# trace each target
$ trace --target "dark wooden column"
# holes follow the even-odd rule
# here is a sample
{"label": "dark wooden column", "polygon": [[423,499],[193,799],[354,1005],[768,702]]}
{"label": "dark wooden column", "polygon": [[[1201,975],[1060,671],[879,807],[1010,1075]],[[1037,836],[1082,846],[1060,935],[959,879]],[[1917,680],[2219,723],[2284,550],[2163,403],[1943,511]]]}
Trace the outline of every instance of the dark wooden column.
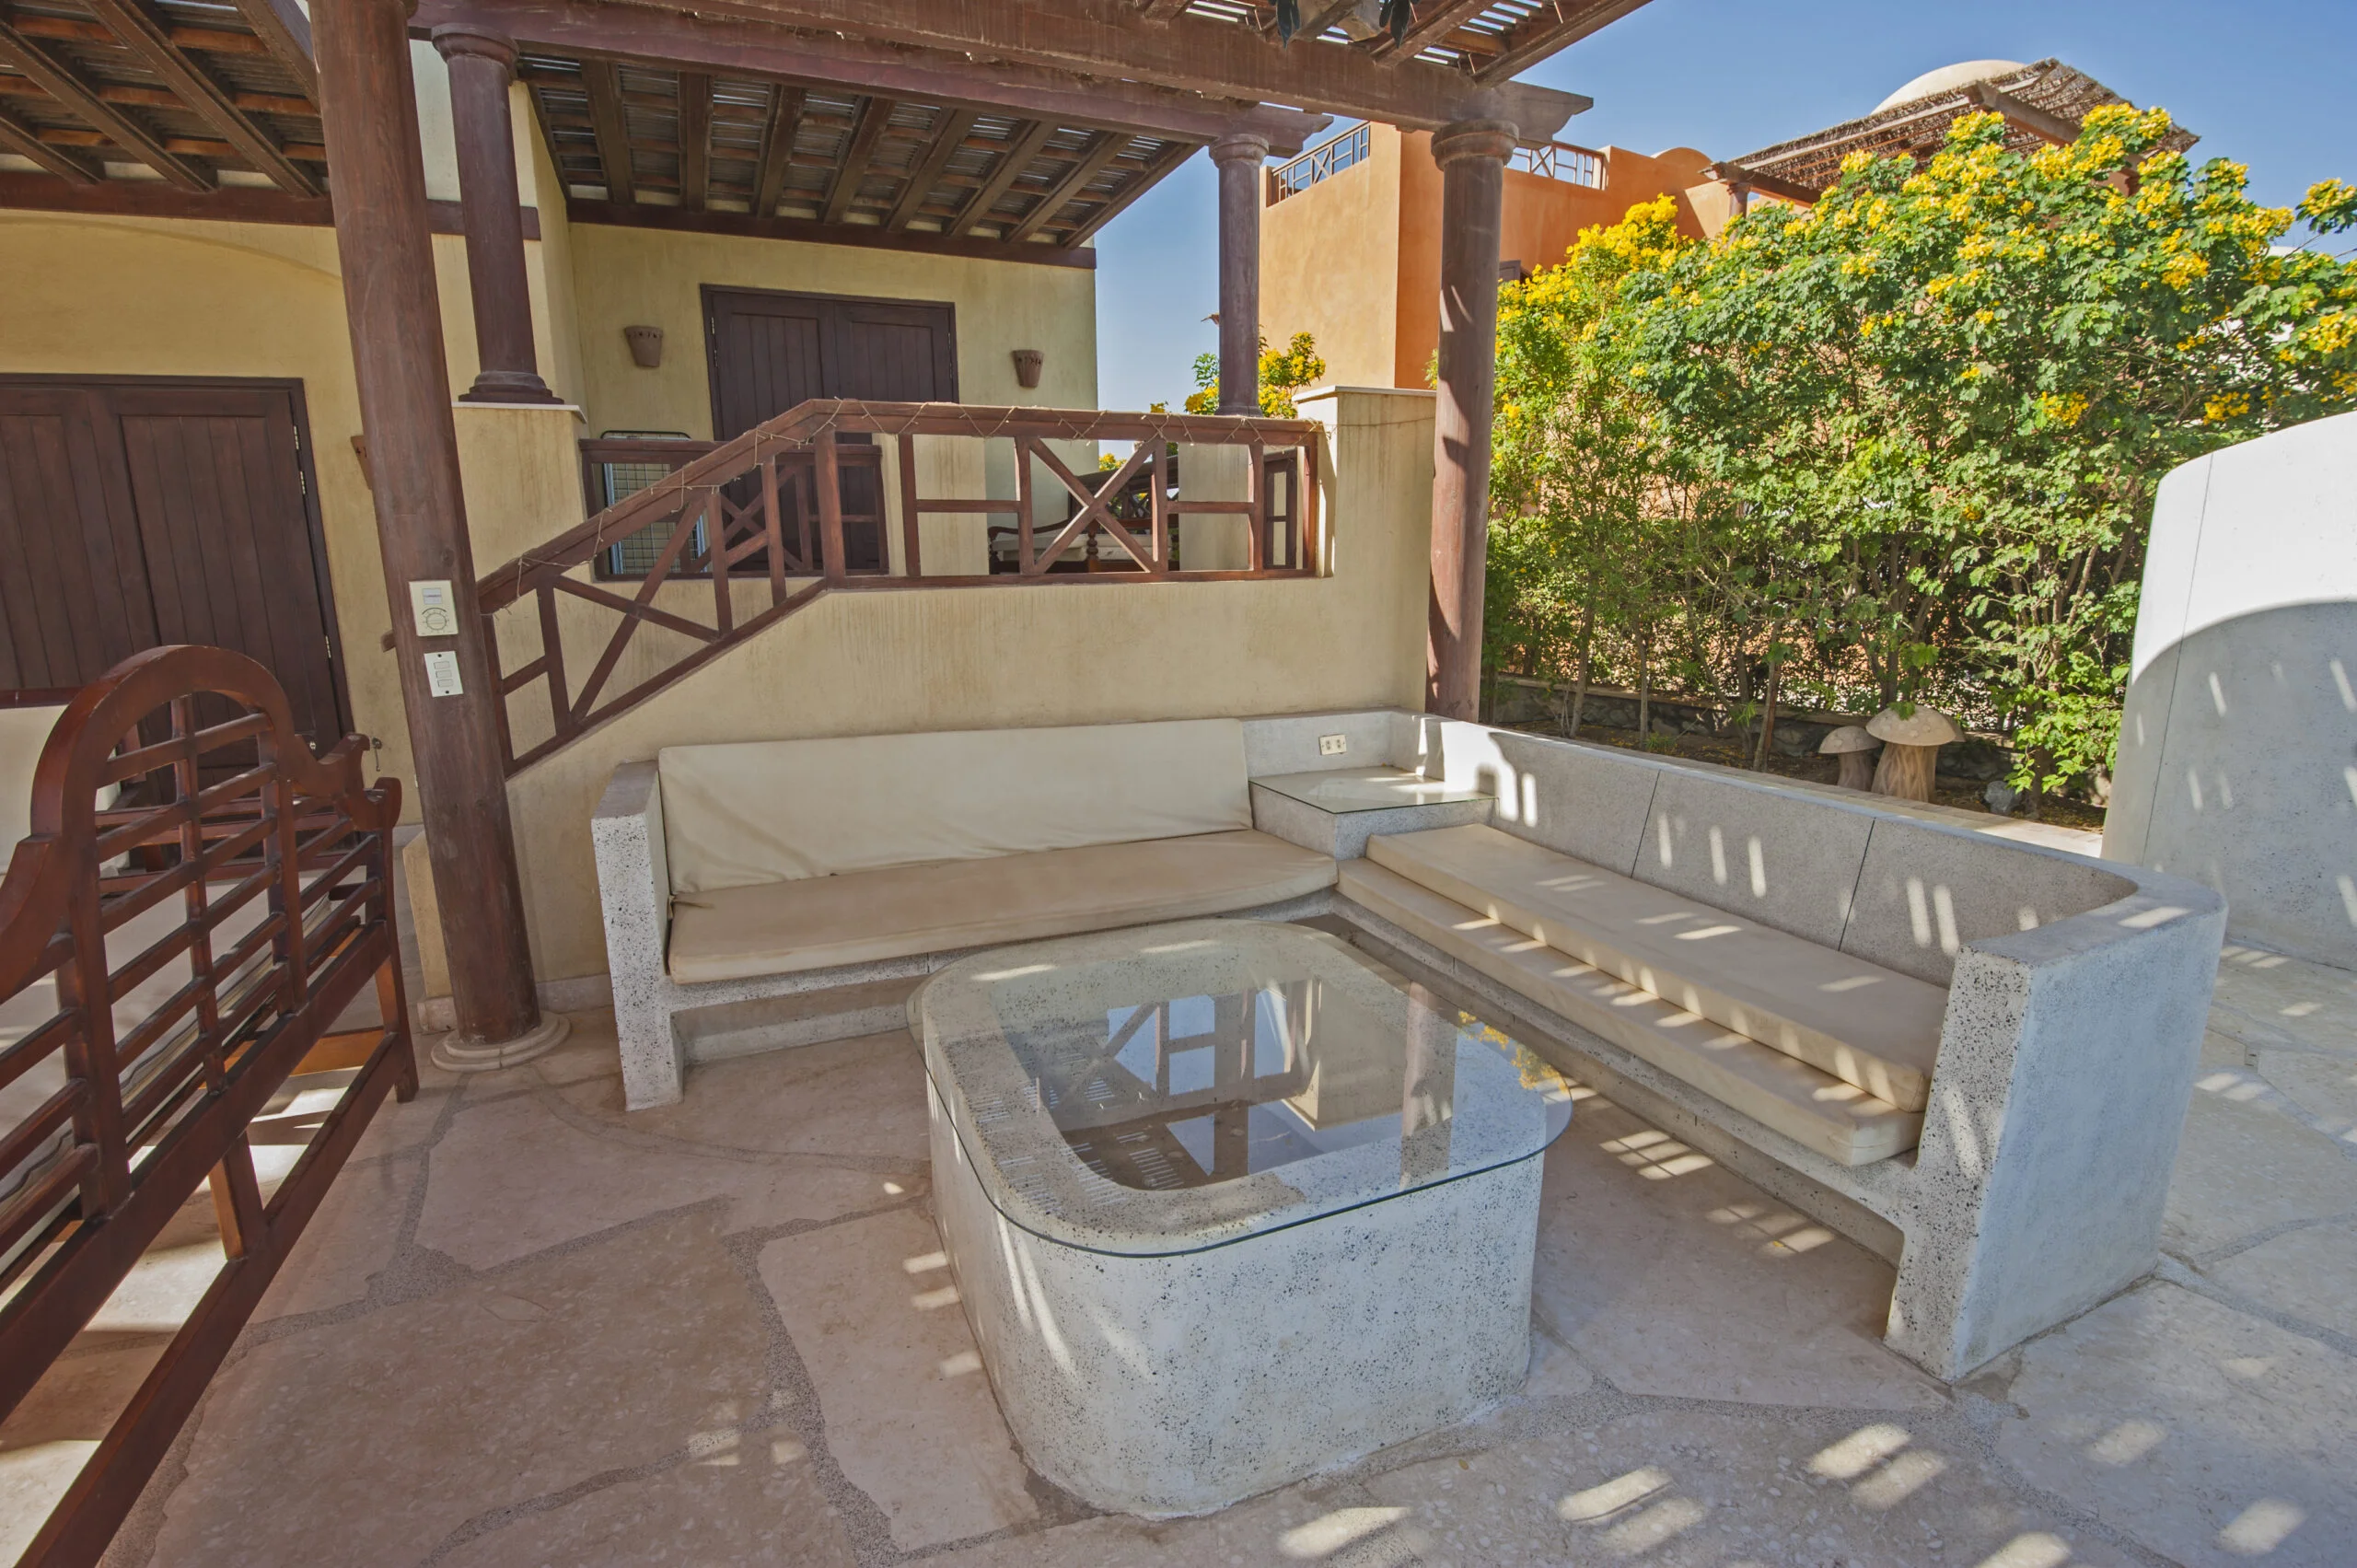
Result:
{"label": "dark wooden column", "polygon": [[509,97],[517,49],[512,40],[480,27],[452,23],[434,29],[432,41],[447,64],[479,372],[464,401],[497,402],[558,402],[537,371]]}
{"label": "dark wooden column", "polygon": [[1271,147],[1266,136],[1238,131],[1212,143],[1210,152],[1217,168],[1219,268],[1219,413],[1258,416],[1260,412],[1258,383],[1260,235],[1263,192],[1262,168]]}
{"label": "dark wooden column", "polygon": [[[493,1066],[555,1043],[537,1007],[482,619],[461,613],[455,636],[419,637],[407,587],[412,580],[447,580],[469,600],[475,578],[463,502],[429,229],[407,35],[408,0],[317,0],[312,17],[339,254],[395,645],[452,981],[459,1032],[435,1053],[452,1066]],[[432,695],[424,656],[429,651],[456,653],[462,694]]]}
{"label": "dark wooden column", "polygon": [[1434,714],[1463,719],[1478,718],[1494,386],[1498,273],[1504,167],[1516,142],[1515,126],[1502,121],[1472,121],[1448,126],[1433,137],[1432,151],[1443,172],[1440,325],[1432,523],[1427,706]]}

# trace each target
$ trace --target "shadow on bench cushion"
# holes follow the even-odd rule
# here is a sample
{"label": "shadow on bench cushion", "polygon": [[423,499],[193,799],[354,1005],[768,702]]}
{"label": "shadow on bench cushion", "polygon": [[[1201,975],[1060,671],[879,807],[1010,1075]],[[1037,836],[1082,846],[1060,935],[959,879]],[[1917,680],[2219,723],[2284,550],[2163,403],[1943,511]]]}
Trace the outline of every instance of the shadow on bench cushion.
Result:
{"label": "shadow on bench cushion", "polygon": [[1316,893],[1334,884],[1334,860],[1248,830],[946,861],[680,894],[673,900],[668,970],[679,983],[736,980],[1247,910]]}

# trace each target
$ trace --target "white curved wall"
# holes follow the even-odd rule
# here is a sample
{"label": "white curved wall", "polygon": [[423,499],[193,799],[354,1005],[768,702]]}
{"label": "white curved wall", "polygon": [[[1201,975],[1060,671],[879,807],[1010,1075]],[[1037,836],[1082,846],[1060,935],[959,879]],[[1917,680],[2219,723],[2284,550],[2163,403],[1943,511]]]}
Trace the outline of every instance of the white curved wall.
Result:
{"label": "white curved wall", "polygon": [[2163,482],[2156,501],[2104,854],[2200,879],[2227,896],[2231,935],[2302,957],[2357,969],[2357,412],[2281,431],[2183,465]]}

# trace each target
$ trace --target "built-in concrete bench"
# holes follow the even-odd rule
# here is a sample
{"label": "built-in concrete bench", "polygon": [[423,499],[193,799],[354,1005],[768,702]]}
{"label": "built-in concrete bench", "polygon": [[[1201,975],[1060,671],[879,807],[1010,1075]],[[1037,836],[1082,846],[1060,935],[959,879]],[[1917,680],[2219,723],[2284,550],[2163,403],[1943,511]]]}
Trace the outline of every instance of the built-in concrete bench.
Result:
{"label": "built-in concrete bench", "polygon": [[[1335,875],[1334,858],[1253,830],[1247,757],[1257,750],[1271,772],[1318,757],[1310,720],[1215,720],[683,746],[617,769],[592,823],[627,1101],[633,1109],[679,1099],[690,1061],[899,1027],[910,984],[973,947],[1207,915],[1297,916],[1324,910]],[[1387,738],[1387,714],[1359,722],[1362,748]],[[795,997],[804,1010],[753,1005]]]}
{"label": "built-in concrete bench", "polygon": [[[633,1108],[677,1098],[686,1061],[897,1027],[911,981],[978,946],[1207,913],[1340,920],[1368,953],[1443,990],[1686,1144],[1895,1263],[1888,1342],[1935,1374],[1952,1378],[2117,1291],[2151,1269],[2224,925],[2222,900],[2200,885],[1881,807],[1872,796],[1403,713],[1375,711],[1276,718],[681,748],[618,770],[594,824],[627,1093]],[[808,1017],[765,1013],[733,1035],[699,1033],[694,1021],[789,997]]]}
{"label": "built-in concrete bench", "polygon": [[1341,893],[1476,970],[1832,1159],[1857,1166],[1912,1148],[1919,1134],[1947,995],[1943,989],[1479,825],[1371,840],[1366,858],[1343,865]]}
{"label": "built-in concrete bench", "polygon": [[2194,883],[1877,808],[1875,797],[1425,716],[1400,715],[1389,760],[1429,780],[1494,797],[1488,825],[1379,835],[1341,870],[1334,911],[1387,962],[1456,990],[1473,1009],[1666,1132],[1897,1264],[1888,1342],[1935,1374],[1951,1378],[2113,1293],[2151,1269],[2224,924],[2222,900]]}

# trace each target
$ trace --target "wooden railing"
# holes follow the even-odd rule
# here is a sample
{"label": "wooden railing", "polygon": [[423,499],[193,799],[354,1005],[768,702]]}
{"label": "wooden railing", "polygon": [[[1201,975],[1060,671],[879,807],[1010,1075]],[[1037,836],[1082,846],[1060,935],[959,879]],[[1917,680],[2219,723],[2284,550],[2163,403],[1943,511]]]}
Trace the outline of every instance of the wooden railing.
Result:
{"label": "wooden railing", "polygon": [[1364,122],[1268,171],[1265,204],[1273,205],[1371,157],[1370,127]]}
{"label": "wooden railing", "polygon": [[[920,403],[811,401],[728,442],[692,457],[670,442],[603,442],[584,461],[688,459],[574,529],[483,575],[477,589],[494,668],[505,761],[512,775],[831,590],[1008,587],[1046,582],[1148,583],[1316,575],[1323,554],[1318,511],[1317,425],[1306,421]],[[958,495],[920,494],[919,441],[979,444]],[[973,531],[958,541],[968,570],[927,571],[923,518],[970,517]],[[1133,443],[1112,472],[1074,467],[1050,443]],[[1013,531],[1011,570],[992,571],[986,539],[993,518]],[[1197,494],[1181,493],[1172,451],[1237,450],[1240,462],[1190,455],[1184,463]],[[615,548],[627,541],[644,570],[611,574]],[[988,465],[993,446],[1012,450],[993,495]],[[597,581],[600,575],[638,576],[634,593]],[[1205,470],[1237,493],[1203,495]],[[1097,557],[1099,569],[1075,573],[1065,563]]]}
{"label": "wooden railing", "polygon": [[[75,695],[53,727],[35,773],[30,834],[16,845],[0,885],[0,1418],[24,1400],[200,1186],[210,1183],[227,1260],[24,1554],[24,1563],[94,1563],[138,1495],[388,1091],[408,1098],[416,1088],[393,923],[387,838],[400,813],[398,783],[363,787],[359,737],[316,760],[294,727],[285,697],[266,671],[245,656],[216,648],[163,647],[134,656]],[[290,1074],[304,1065],[359,1068],[286,1177],[265,1201],[253,1162],[249,1131]],[[380,1023],[344,1037],[329,1035],[335,1019],[373,982]]]}
{"label": "wooden railing", "polygon": [[1605,152],[1564,143],[1551,142],[1540,145],[1517,146],[1510,157],[1510,167],[1566,183],[1601,190],[1608,180],[1608,157]]}

